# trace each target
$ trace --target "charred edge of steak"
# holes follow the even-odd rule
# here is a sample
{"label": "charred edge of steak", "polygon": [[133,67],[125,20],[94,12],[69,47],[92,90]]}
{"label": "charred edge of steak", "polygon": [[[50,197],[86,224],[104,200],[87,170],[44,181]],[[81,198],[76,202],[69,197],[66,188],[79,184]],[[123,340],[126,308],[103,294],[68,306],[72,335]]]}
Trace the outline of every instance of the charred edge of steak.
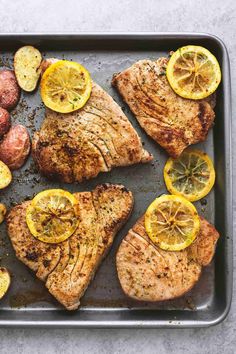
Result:
{"label": "charred edge of steak", "polygon": [[[106,190],[111,187],[111,184],[107,183],[105,183],[100,185],[99,186],[99,190]],[[118,185],[120,188],[121,192],[130,193],[130,191],[124,186],[120,184],[120,186],[118,183]]]}
{"label": "charred edge of steak", "polygon": [[58,172],[45,172],[41,167],[40,169],[40,173],[41,171],[42,175],[46,176],[49,180],[54,181],[60,182],[64,182],[64,178],[62,174]]}
{"label": "charred edge of steak", "polygon": [[199,102],[199,110],[198,117],[200,122],[202,126],[202,131],[205,136],[208,132],[208,118],[209,114],[206,109],[206,103],[201,102],[200,104]]}
{"label": "charred edge of steak", "polygon": [[117,77],[121,72],[116,72],[118,73],[114,73],[112,77],[112,81],[111,82],[112,86],[116,87],[116,83],[117,85],[116,81]]}

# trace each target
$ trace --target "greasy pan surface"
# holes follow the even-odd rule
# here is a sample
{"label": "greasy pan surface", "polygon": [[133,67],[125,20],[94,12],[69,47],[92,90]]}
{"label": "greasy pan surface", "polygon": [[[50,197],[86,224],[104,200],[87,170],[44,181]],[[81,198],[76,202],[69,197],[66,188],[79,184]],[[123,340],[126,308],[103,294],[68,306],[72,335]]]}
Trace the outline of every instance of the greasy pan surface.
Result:
{"label": "greasy pan surface", "polygon": [[[23,168],[14,172],[14,182],[6,189],[0,192],[0,200],[7,204],[8,208],[44,189],[53,188],[63,188],[73,192],[93,189],[97,184],[108,182],[113,183],[122,183],[134,193],[135,205],[131,218],[116,237],[111,252],[102,264],[81,302],[81,309],[72,313],[67,313],[50,295],[44,286],[15,256],[6,233],[5,224],[0,226],[0,265],[8,267],[12,275],[12,283],[9,293],[0,304],[0,326],[67,326],[152,327],[173,327],[208,326],[220,322],[227,314],[230,306],[232,286],[232,236],[231,157],[231,138],[230,134],[231,120],[229,63],[226,49],[220,40],[209,35],[186,34],[114,34],[52,35],[0,35],[0,67],[13,67],[13,53],[24,44],[33,44],[48,58],[52,57],[63,58],[80,62],[90,71],[92,78],[108,92],[122,108],[141,137],[146,149],[154,155],[154,162],[145,165],[141,164],[123,168],[117,168],[110,172],[101,174],[95,179],[79,184],[68,185],[60,183],[53,183],[38,174],[31,157]],[[214,190],[201,202],[195,203],[200,214],[215,225],[221,235],[214,260],[210,266],[204,269],[200,280],[191,292],[179,299],[160,303],[145,303],[132,300],[126,297],[122,291],[118,281],[115,265],[115,256],[118,246],[128,230],[143,213],[153,199],[166,191],[162,175],[163,166],[168,156],[156,143],[149,138],[139,126],[136,120],[115,89],[111,87],[112,74],[123,70],[139,59],[149,58],[153,60],[161,56],[167,56],[169,51],[188,44],[195,44],[205,46],[215,54],[222,68],[223,80],[217,92],[216,116],[214,129],[210,131],[207,140],[196,147],[207,152],[214,160],[217,178]],[[20,122],[27,126],[31,135],[40,126],[44,116],[44,109],[38,90],[32,94],[22,93],[20,102],[11,115],[13,123]]]}

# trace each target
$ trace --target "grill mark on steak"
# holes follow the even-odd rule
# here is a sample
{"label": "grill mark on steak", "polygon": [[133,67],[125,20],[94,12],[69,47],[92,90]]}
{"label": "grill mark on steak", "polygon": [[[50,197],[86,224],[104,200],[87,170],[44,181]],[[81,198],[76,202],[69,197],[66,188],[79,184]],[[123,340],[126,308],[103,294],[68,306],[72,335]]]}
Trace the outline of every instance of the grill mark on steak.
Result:
{"label": "grill mark on steak", "polygon": [[[159,112],[159,116],[161,117],[164,111],[165,114],[168,114],[168,108],[163,105],[159,103],[161,102],[157,103],[147,92],[148,92],[152,90],[152,87],[149,87],[146,83],[147,91],[144,91],[143,86],[138,80],[137,74],[136,76],[136,80],[138,81],[140,90],[142,90],[143,93],[147,95],[148,99],[154,103],[158,108]],[[150,62],[147,61],[146,65],[148,66],[154,75],[156,80],[158,80],[159,76],[155,70],[154,71],[153,65],[154,64],[150,65]],[[143,68],[144,67],[140,66],[138,68],[139,75],[144,77],[144,79],[146,75],[147,74],[143,73]]]}
{"label": "grill mark on steak", "polygon": [[125,243],[131,246],[135,251],[139,252],[140,250],[133,245],[130,241],[126,240],[124,240],[124,244]]}
{"label": "grill mark on steak", "polygon": [[[119,135],[121,136],[121,134],[118,129],[115,128],[104,116],[91,111],[92,110],[84,109],[85,112],[92,115],[97,117],[101,119],[113,130]],[[100,110],[99,111],[99,112],[104,113],[104,111]]]}
{"label": "grill mark on steak", "polygon": [[[166,129],[171,127],[170,123],[167,122],[161,115],[156,112],[150,112],[150,111],[146,109],[151,107],[149,105],[146,101],[143,108],[143,106],[141,106],[141,101],[139,97],[135,97],[135,95],[133,99],[136,101],[137,105],[135,110],[134,110],[130,107],[134,115],[136,115],[137,114],[136,110],[139,111],[138,112],[138,116],[141,118],[144,118],[148,120],[148,123],[152,122],[153,123],[160,128],[164,127],[165,125]],[[145,129],[145,123],[139,124]],[[152,137],[154,137],[152,135],[145,130],[147,134]],[[131,85],[133,84],[131,83],[130,83]],[[142,114],[139,113],[142,112]]]}
{"label": "grill mark on steak", "polygon": [[[57,279],[59,274],[63,272],[69,261],[70,253],[70,247],[68,239],[61,244],[60,245],[60,256],[58,262],[52,271],[51,271],[46,280],[46,286],[49,290],[53,284]],[[65,254],[65,249],[67,245],[67,251]]]}
{"label": "grill mark on steak", "polygon": [[[86,110],[84,111],[93,115],[95,114],[96,118],[100,119],[99,120],[99,124],[97,121],[96,123],[94,119],[90,120],[92,119],[89,120],[89,117],[83,116],[81,123],[83,123],[83,121],[86,121],[92,124],[98,125],[101,129],[102,131],[102,135],[104,135],[104,130],[109,137],[117,156],[119,156],[119,153],[116,148],[114,140],[112,136],[112,132],[110,135],[109,128],[110,127],[113,131],[114,129],[121,138],[122,138],[122,136],[118,129],[115,129],[111,123],[102,115],[96,114],[90,111]],[[100,121],[102,121],[101,123],[100,125]],[[100,111],[103,113],[105,112]]]}
{"label": "grill mark on steak", "polygon": [[[152,108],[154,107],[152,106],[154,103],[155,108],[159,109],[158,110],[157,112],[159,115],[160,118],[163,110],[167,113],[167,111],[166,107],[163,106],[158,103],[151,98],[151,95],[150,97],[146,91],[145,92],[140,82],[139,81],[137,76],[136,75],[135,79],[137,83],[139,88],[148,100],[152,102],[153,103],[149,105],[148,105],[151,109]],[[147,104],[147,102],[145,102],[146,106]]]}
{"label": "grill mark on steak", "polygon": [[[108,171],[111,169],[111,165],[110,167],[105,157],[103,152],[99,146],[100,145],[98,145],[91,140],[90,143],[98,150],[100,154],[103,159],[104,163],[106,167],[106,171]],[[96,134],[92,134],[95,136],[96,136]],[[91,132],[90,132],[91,134],[93,133]]]}
{"label": "grill mark on steak", "polygon": [[[91,199],[91,204],[93,211],[94,214],[95,212],[96,218],[93,217],[93,225],[92,234],[96,235],[98,234],[98,230],[97,226],[99,218],[98,217],[97,211],[95,209],[93,205],[93,194],[91,191],[90,195]],[[86,253],[82,263],[81,264],[79,271],[79,275],[80,274],[85,272],[83,271],[86,260],[86,254],[87,256],[87,261],[89,256],[90,258],[89,260],[91,264],[91,255],[88,254],[88,248],[89,250],[88,244],[88,240],[87,239],[85,244],[86,246]],[[95,245],[94,239],[91,243],[91,238],[89,241],[90,241],[89,244],[93,243],[92,244],[92,247],[90,247],[93,251],[94,252],[94,256],[96,256],[97,252],[97,241]],[[74,274],[72,274],[76,271],[77,274],[78,272],[78,271],[76,268],[77,261],[75,265],[71,274],[71,278]],[[78,257],[77,260],[79,259]],[[92,269],[92,266],[91,267]]]}
{"label": "grill mark on steak", "polygon": [[[121,154],[120,155],[116,148],[114,141],[111,134],[110,134],[108,129],[106,129],[106,133],[108,137],[109,135],[109,139],[112,144],[112,148],[113,147],[115,152],[117,156],[115,157],[116,161],[120,156],[124,156]],[[93,124],[97,125],[101,128],[102,132],[103,136],[104,134],[104,129],[104,125],[100,125],[100,124],[94,121],[93,120]],[[105,119],[101,116],[98,117],[102,120],[103,120]],[[104,140],[103,140],[106,145],[109,151],[109,148],[107,144],[106,144]],[[110,152],[111,157],[112,156],[112,152]],[[85,129],[87,129],[88,130],[86,125]],[[83,116],[83,121],[85,120]],[[99,138],[102,139],[102,136]]]}
{"label": "grill mark on steak", "polygon": [[[94,143],[94,139],[91,137],[89,138],[91,143],[95,145],[100,152],[103,157],[105,164],[106,162],[107,167],[107,171],[109,171],[112,167],[114,164],[113,155],[112,157],[111,151],[108,146],[105,140],[100,137],[100,136],[96,134],[96,132],[91,131],[87,128],[85,128],[86,132],[86,133],[90,133],[92,136],[96,137],[97,140],[102,142],[106,148],[106,150],[104,153],[103,151],[101,148],[101,147]],[[117,158],[115,155],[115,159]],[[108,160],[110,159],[111,161]]]}
{"label": "grill mark on steak", "polygon": [[[143,112],[146,117],[150,117],[150,118],[158,120],[162,122],[167,125],[169,124],[163,119],[163,118],[161,115],[159,109],[157,112],[154,110],[153,109],[153,105],[151,104],[146,100],[144,101],[142,98],[142,94],[140,97],[140,92],[135,85],[131,82],[130,83],[131,87],[132,86],[134,93],[133,101],[134,99],[136,103],[136,108],[140,113],[140,111]],[[133,113],[136,114],[135,110],[134,110],[130,107]],[[124,100],[126,101],[125,98],[124,96]]]}
{"label": "grill mark on steak", "polygon": [[[106,233],[106,229],[104,225],[104,219],[102,214],[100,212],[98,195],[97,197],[96,193],[92,192],[92,203],[98,219],[103,220],[100,222],[102,222],[104,227],[104,231],[100,231],[99,233],[98,246],[98,253],[102,252],[101,251],[102,245],[107,246],[108,246],[108,238]],[[101,185],[103,189],[104,187],[106,191],[107,186],[105,185]],[[121,192],[123,192],[122,188],[121,187]]]}
{"label": "grill mark on steak", "polygon": [[[95,95],[95,96],[97,100],[96,104],[90,102],[89,107],[91,107],[100,112],[103,113],[107,112],[107,117],[108,121],[111,120],[111,123],[110,123],[115,130],[118,131],[118,122],[115,121],[116,115],[117,117],[117,112],[116,112],[110,108],[107,107],[109,107],[108,105],[104,106],[103,101],[102,103],[101,98]],[[124,114],[120,114],[123,112],[120,109],[119,114],[120,112],[119,119],[120,120],[124,121],[122,122],[125,123],[126,123],[126,117]],[[100,102],[102,106],[102,108],[99,108],[98,103],[99,102]]]}

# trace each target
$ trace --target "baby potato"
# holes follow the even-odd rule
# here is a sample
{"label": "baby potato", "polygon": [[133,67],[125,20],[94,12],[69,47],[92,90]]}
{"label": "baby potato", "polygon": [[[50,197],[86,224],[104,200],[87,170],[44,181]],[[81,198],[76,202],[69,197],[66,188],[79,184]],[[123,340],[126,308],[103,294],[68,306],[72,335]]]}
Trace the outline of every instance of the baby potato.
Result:
{"label": "baby potato", "polygon": [[0,137],[6,133],[9,129],[11,124],[10,116],[8,112],[8,111],[3,108],[0,107]]}
{"label": "baby potato", "polygon": [[0,160],[0,189],[4,189],[5,188],[10,184],[12,180],[12,176],[11,172],[8,167],[4,162]]}
{"label": "baby potato", "polygon": [[24,91],[31,92],[35,89],[40,76],[41,70],[41,66],[42,58],[41,54],[37,49],[32,46],[23,46],[15,52],[14,61],[14,66],[16,78],[19,85]]}
{"label": "baby potato", "polygon": [[15,75],[13,71],[11,70],[1,70],[0,73],[0,107],[9,110],[15,107],[18,102],[20,95],[20,89],[17,83]]}
{"label": "baby potato", "polygon": [[11,281],[10,275],[7,269],[3,267],[0,267],[0,299],[2,299],[4,295],[5,295],[9,288]]}
{"label": "baby potato", "polygon": [[49,66],[57,62],[58,60],[59,62],[59,59],[53,58],[47,58],[49,59],[44,59],[41,64],[41,72],[42,76],[43,74]]}
{"label": "baby potato", "polygon": [[0,203],[0,224],[3,222],[7,211],[6,206],[4,204]]}
{"label": "baby potato", "polygon": [[24,163],[29,154],[31,145],[30,140],[29,134],[27,130],[24,126],[20,125],[16,125],[11,127],[7,134],[5,134],[3,139],[0,145],[0,159],[12,170],[19,169]]}

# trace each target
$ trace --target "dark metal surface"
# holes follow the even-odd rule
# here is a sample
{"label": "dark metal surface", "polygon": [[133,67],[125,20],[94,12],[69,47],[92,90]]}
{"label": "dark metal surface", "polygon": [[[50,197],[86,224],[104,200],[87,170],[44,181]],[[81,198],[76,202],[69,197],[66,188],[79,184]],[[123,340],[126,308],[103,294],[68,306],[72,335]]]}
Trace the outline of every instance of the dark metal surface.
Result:
{"label": "dark metal surface", "polygon": [[[12,275],[12,285],[8,294],[0,303],[0,326],[23,326],[112,327],[196,327],[213,325],[224,319],[230,307],[232,287],[232,193],[231,140],[231,107],[229,62],[226,48],[220,40],[210,35],[198,34],[162,34],[144,33],[142,34],[105,34],[9,35],[0,35],[0,67],[12,67],[13,55],[17,48],[25,44],[31,44],[37,46],[45,56],[70,59],[80,62],[91,72],[92,78],[106,90],[120,105],[143,140],[146,149],[154,155],[154,163],[114,169],[113,172],[100,174],[97,178],[81,184],[68,185],[59,183],[51,183],[35,171],[31,157],[21,170],[14,172],[14,182],[5,190],[0,192],[0,201],[6,203],[8,207],[25,199],[46,188],[59,187],[72,191],[90,190],[98,184],[106,182],[122,183],[134,193],[135,205],[132,215],[125,227],[120,231],[116,238],[110,253],[101,266],[83,298],[80,310],[73,312],[66,312],[48,293],[44,286],[15,256],[7,236],[4,224],[0,229],[0,265],[8,267]],[[206,47],[214,53],[219,61],[222,69],[223,79],[217,93],[216,118],[214,128],[210,132],[206,141],[196,146],[207,152],[214,160],[217,178],[215,188],[205,199],[204,203],[199,202],[195,203],[200,214],[210,221],[214,223],[221,235],[217,248],[214,262],[204,269],[200,280],[191,292],[180,299],[153,304],[140,302],[129,299],[123,294],[117,278],[115,266],[115,254],[120,243],[127,231],[155,197],[166,191],[163,180],[162,172],[167,156],[165,152],[145,134],[118,94],[111,86],[112,75],[126,68],[139,59],[146,58],[155,59],[185,44],[198,44]],[[13,123],[21,122],[28,127],[31,133],[41,125],[44,115],[44,109],[37,89],[33,94],[22,93],[20,102],[11,115]]]}

